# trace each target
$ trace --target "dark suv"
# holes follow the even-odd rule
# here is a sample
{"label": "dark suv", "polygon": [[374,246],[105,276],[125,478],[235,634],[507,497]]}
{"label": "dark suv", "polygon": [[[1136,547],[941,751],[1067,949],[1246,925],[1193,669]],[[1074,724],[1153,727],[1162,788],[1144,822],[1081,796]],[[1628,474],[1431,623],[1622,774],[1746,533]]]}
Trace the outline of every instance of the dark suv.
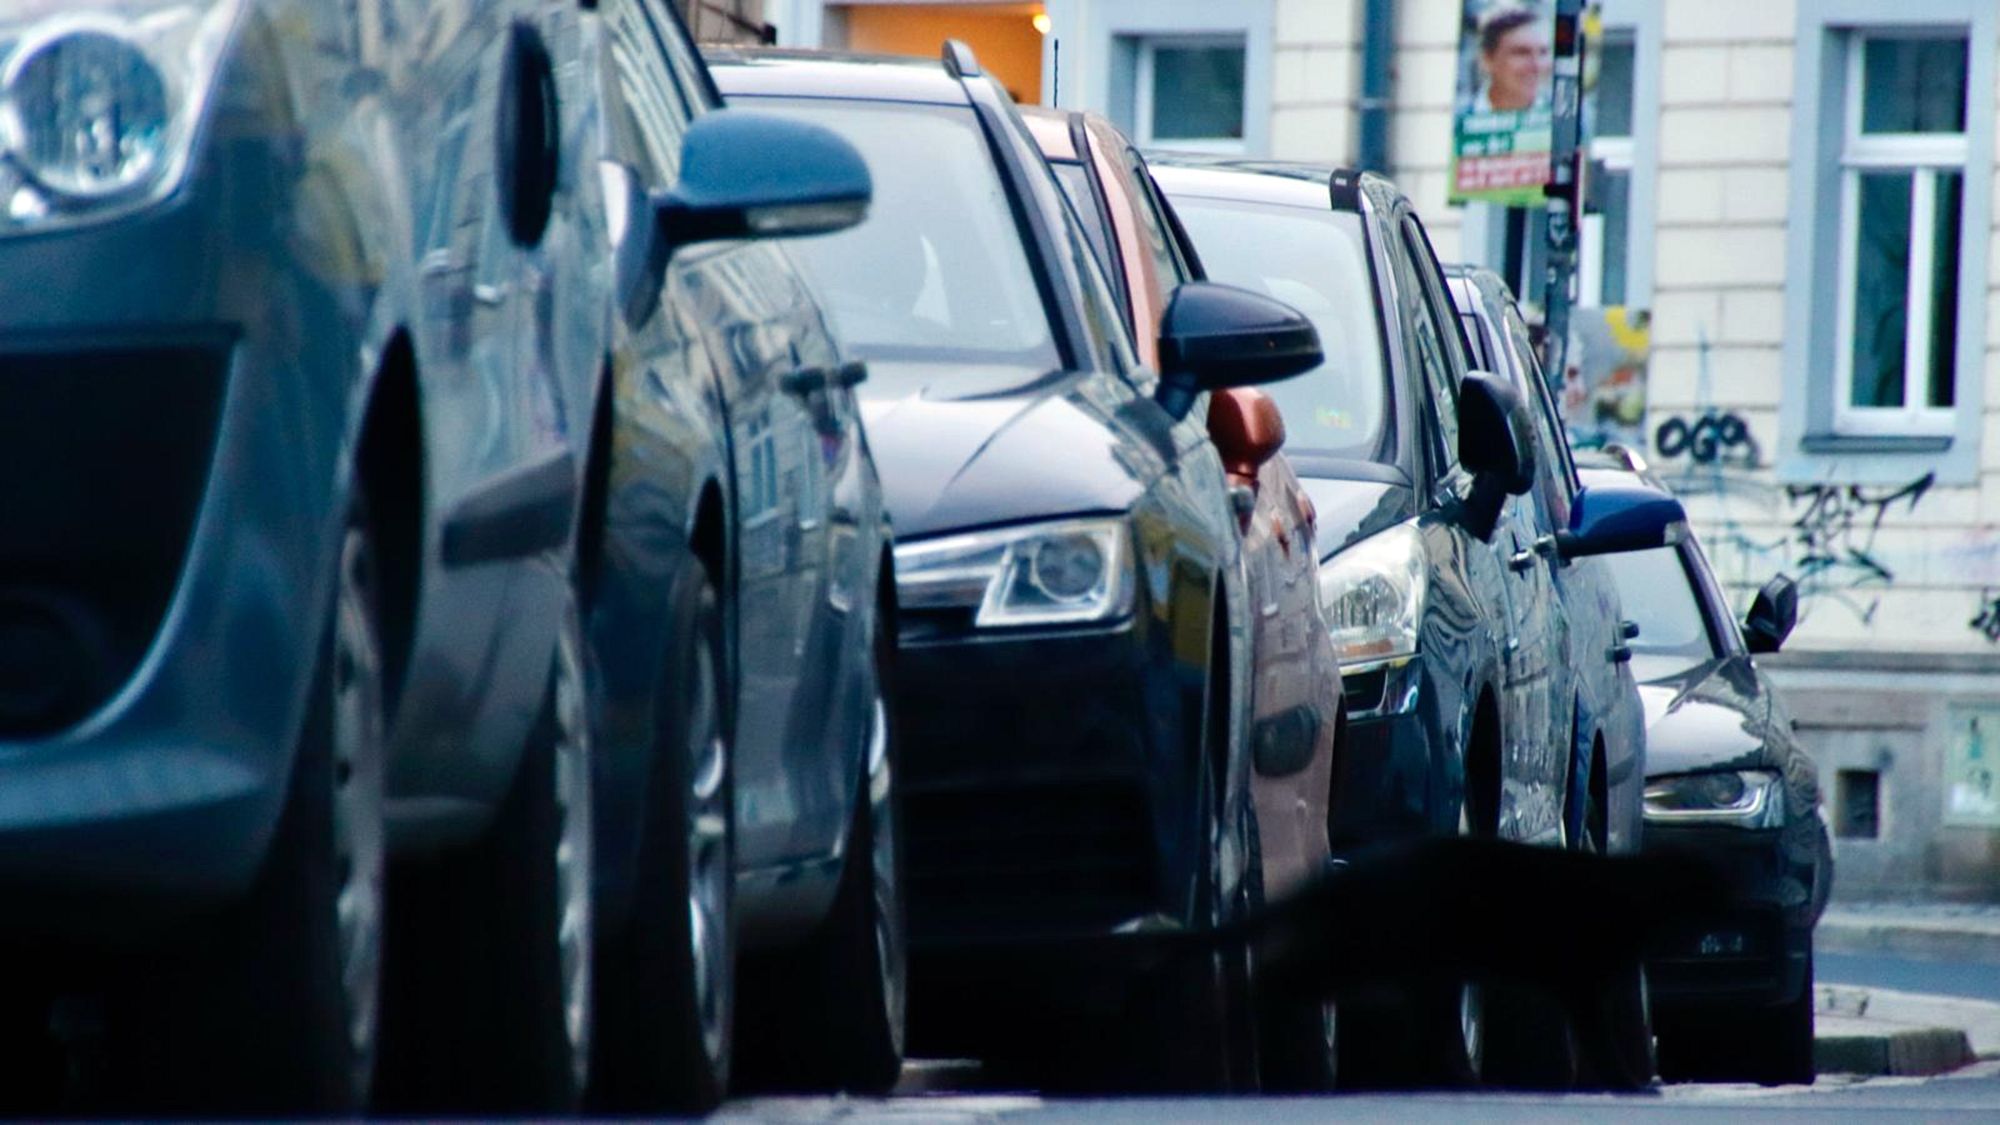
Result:
{"label": "dark suv", "polygon": [[[1287,453],[1320,513],[1321,602],[1342,664],[1350,728],[1331,826],[1336,848],[1412,834],[1479,834],[1558,846],[1565,840],[1575,738],[1573,701],[1559,697],[1557,672],[1571,657],[1536,549],[1512,542],[1516,500],[1535,486],[1539,453],[1532,415],[1510,380],[1475,368],[1442,272],[1411,204],[1385,179],[1315,166],[1186,162],[1158,158],[1152,165],[1213,277],[1285,300],[1315,319],[1328,358],[1320,369],[1271,389],[1287,422]],[[1361,1001],[1343,1009],[1342,1062],[1363,1078],[1462,1081],[1482,1069],[1486,1024],[1483,989],[1470,982]],[[1617,515],[1637,541],[1657,544],[1680,513],[1677,501],[1649,491],[1577,495],[1566,524],[1541,550],[1553,560],[1622,548]]]}
{"label": "dark suv", "polygon": [[726,1076],[731,940],[806,944],[790,957],[823,1017],[843,1020],[803,1072],[881,1086],[900,1052],[893,897],[877,909],[892,857],[879,633],[891,602],[886,530],[841,357],[783,252],[743,241],[850,226],[865,212],[870,180],[853,149],[820,129],[724,112],[671,7],[653,3],[327,4],[305,0],[90,0],[0,13],[8,210],[0,228],[0,682],[0,878],[11,954],[0,993],[5,1109],[88,1106],[291,1115],[389,1108],[560,1112],[596,1087],[611,1106],[688,1107],[715,1101]]}
{"label": "dark suv", "polygon": [[931,1047],[1060,1062],[1155,1083],[1211,1087],[1255,1081],[1253,1040],[1237,1023],[1249,1009],[1249,966],[1244,955],[1165,958],[1166,948],[1239,915],[1248,903],[1253,847],[1248,729],[1250,611],[1224,468],[1201,423],[1204,391],[1289,376],[1319,361],[1312,328],[1289,309],[1251,293],[1196,282],[1179,287],[1161,320],[1162,373],[1140,365],[1094,253],[1012,102],[961,45],[947,45],[945,63],[772,52],[710,56],[731,102],[828,125],[856,144],[876,169],[876,216],[852,232],[799,246],[843,340],[871,363],[863,401],[896,530],[902,664],[896,711],[903,730],[915,1016]]}

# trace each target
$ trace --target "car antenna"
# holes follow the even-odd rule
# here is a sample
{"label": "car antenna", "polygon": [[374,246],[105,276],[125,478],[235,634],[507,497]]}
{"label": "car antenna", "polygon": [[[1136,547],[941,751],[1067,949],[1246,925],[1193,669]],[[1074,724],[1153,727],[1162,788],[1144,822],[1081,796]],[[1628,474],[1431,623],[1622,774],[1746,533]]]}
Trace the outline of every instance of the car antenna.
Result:
{"label": "car antenna", "polygon": [[1051,76],[1051,93],[1050,106],[1060,108],[1060,38],[1051,38],[1052,57]]}

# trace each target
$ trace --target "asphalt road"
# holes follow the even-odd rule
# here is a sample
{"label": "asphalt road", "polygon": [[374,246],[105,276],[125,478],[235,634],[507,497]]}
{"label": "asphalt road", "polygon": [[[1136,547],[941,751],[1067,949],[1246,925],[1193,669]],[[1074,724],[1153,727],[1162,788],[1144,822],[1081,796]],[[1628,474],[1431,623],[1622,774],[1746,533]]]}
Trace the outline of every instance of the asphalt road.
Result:
{"label": "asphalt road", "polygon": [[732,1103],[719,1114],[721,1120],[785,1122],[877,1121],[945,1125],[998,1122],[1008,1125],[1160,1125],[1183,1122],[1303,1123],[1336,1120],[1461,1124],[1483,1122],[1561,1122],[1734,1120],[1753,1115],[1758,1122],[1823,1122],[1832,1118],[1877,1121],[2000,1120],[2000,1062],[1985,1062],[1949,1076],[1927,1079],[1822,1079],[1816,1086],[1768,1089],[1733,1085],[1681,1085],[1633,1096],[1472,1093],[1385,1095],[1339,1095],[1317,1098],[1142,1099],[1044,1100],[1028,1094],[954,1093],[911,1096],[878,1101],[838,1099],[761,1099]]}
{"label": "asphalt road", "polygon": [[1845,954],[1815,952],[1815,976],[1820,983],[1882,988],[1905,992],[1934,994],[2000,1002],[2000,967],[1992,964],[1938,961],[1867,954]]}

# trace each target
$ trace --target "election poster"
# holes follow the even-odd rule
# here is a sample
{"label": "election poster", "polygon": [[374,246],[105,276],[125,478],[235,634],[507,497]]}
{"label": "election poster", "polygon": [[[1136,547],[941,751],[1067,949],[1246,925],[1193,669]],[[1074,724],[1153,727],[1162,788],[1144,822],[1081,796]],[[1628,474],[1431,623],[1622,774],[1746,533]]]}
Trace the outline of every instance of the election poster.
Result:
{"label": "election poster", "polygon": [[1552,14],[1547,4],[1522,0],[1463,0],[1454,118],[1452,163],[1449,196],[1453,204],[1477,201],[1536,206],[1542,201],[1542,186],[1549,182],[1552,141]]}

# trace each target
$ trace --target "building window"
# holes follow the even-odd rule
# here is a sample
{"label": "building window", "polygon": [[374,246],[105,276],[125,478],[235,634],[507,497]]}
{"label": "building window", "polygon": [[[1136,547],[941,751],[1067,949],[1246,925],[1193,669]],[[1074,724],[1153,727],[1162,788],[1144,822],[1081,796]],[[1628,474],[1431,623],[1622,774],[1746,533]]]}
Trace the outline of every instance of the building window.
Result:
{"label": "building window", "polygon": [[1835,430],[1853,435],[1946,435],[1953,432],[1967,145],[1968,40],[1962,31],[1928,35],[1901,32],[1857,34],[1849,48],[1844,130],[1840,159],[1840,305],[1835,344]]}
{"label": "building window", "polygon": [[1634,116],[1636,45],[1631,30],[1609,31],[1598,51],[1597,78],[1592,106],[1595,121],[1589,122],[1589,164],[1581,243],[1580,300],[1585,306],[1614,307],[1627,305],[1632,218],[1631,194],[1635,159]]}
{"label": "building window", "polygon": [[1137,138],[1140,144],[1187,150],[1231,152],[1244,150],[1246,45],[1241,37],[1173,37],[1141,39],[1137,45],[1134,103]]}

